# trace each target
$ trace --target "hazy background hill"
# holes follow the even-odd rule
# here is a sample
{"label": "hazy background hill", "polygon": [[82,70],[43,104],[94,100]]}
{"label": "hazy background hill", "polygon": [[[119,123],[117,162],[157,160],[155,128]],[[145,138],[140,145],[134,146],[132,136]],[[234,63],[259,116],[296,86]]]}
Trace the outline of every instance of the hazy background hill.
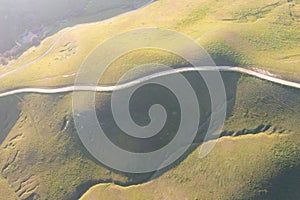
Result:
{"label": "hazy background hill", "polygon": [[41,40],[47,36],[54,33],[60,29],[80,23],[105,19],[127,11],[135,9],[145,4],[148,0],[51,0],[0,0],[0,53],[2,53],[4,57],[14,57],[21,53],[25,49],[32,45],[38,45]]}

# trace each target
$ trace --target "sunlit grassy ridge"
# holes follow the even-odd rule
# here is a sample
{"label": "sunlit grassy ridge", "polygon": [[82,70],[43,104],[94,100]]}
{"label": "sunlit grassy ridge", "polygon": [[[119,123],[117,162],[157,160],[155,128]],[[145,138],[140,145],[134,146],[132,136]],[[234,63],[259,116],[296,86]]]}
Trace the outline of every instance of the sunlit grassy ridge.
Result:
{"label": "sunlit grassy ridge", "polygon": [[[200,146],[181,163],[161,176],[145,184],[129,187],[122,187],[112,184],[100,184],[91,188],[81,199],[100,199],[106,197],[106,199],[116,199],[120,198],[127,199],[180,199],[184,198],[191,199],[298,199],[300,194],[297,189],[300,183],[299,178],[300,161],[299,134],[299,114],[300,108],[297,102],[300,100],[300,95],[299,91],[272,84],[243,75],[238,84],[233,112],[226,122],[224,129],[224,133],[238,136],[234,137],[222,137],[215,147],[205,159],[199,159]],[[226,75],[230,78],[230,72]],[[262,124],[265,128],[259,128]]]}
{"label": "sunlit grassy ridge", "polygon": [[[182,163],[178,163],[168,172],[146,184],[125,189],[112,185],[101,185],[87,193],[87,198],[126,199],[160,199],[168,197],[172,199],[181,199],[185,196],[189,199],[243,199],[250,197],[263,199],[282,198],[288,193],[290,200],[300,196],[296,187],[299,186],[299,130],[300,96],[299,91],[246,76],[242,76],[232,99],[233,110],[224,127],[224,135],[243,135],[252,132],[260,135],[243,136],[234,138],[228,137],[221,139],[214,150],[204,159],[198,159],[199,148],[193,151]],[[288,3],[284,1],[232,1],[197,1],[193,0],[181,1],[161,0],[133,13],[98,24],[79,27],[66,33],[50,53],[37,62],[1,79],[1,90],[24,86],[50,86],[73,83],[74,79],[72,74],[76,72],[86,56],[99,44],[115,34],[136,28],[157,26],[177,30],[191,37],[204,46],[218,65],[234,65],[258,67],[294,79],[299,79],[299,23],[296,15],[290,16]],[[22,199],[33,196],[43,199],[59,199],[76,198],[91,186],[101,182],[108,183],[115,182],[126,186],[146,179],[136,176],[113,172],[96,162],[81,145],[72,121],[71,94],[51,95],[42,95],[30,94],[20,96],[20,107],[22,111],[18,120],[1,145],[0,155],[1,173],[4,178],[4,185],[8,186]],[[101,81],[106,84],[115,83],[122,74],[133,67],[150,62],[160,63],[176,67],[185,66],[186,62],[174,55],[159,50],[150,49],[142,51],[134,51],[116,60],[108,70]],[[13,69],[39,56],[48,49],[61,32],[44,40],[40,47],[31,49],[7,68],[1,68],[1,74]],[[226,78],[235,80],[237,76],[227,73]],[[296,1],[295,12],[300,5]],[[284,184],[279,184],[283,176]]]}
{"label": "sunlit grassy ridge", "polygon": [[76,193],[76,188],[82,184],[92,184],[96,182],[114,179],[125,182],[127,178],[113,174],[108,170],[100,166],[83,153],[85,151],[81,145],[72,125],[70,113],[71,106],[70,95],[47,96],[33,95],[29,95],[24,98],[22,105],[22,112],[18,121],[7,138],[2,144],[0,162],[1,160],[2,174],[7,180],[9,184],[20,198],[24,199],[34,195],[43,199],[47,198],[52,199],[64,199]]}
{"label": "sunlit grassy ridge", "polygon": [[[52,199],[65,199],[71,197],[77,198],[90,187],[98,183],[109,183],[113,182],[123,185],[130,185],[135,182],[151,180],[150,182],[140,186],[130,187],[124,190],[120,187],[110,186],[103,193],[103,185],[98,186],[87,193],[87,198],[92,198],[98,199],[105,196],[112,199],[117,199],[121,196],[130,199],[158,199],[166,197],[170,199],[179,199],[183,197],[205,199],[237,199],[249,197],[256,197],[260,199],[272,199],[278,195],[285,195],[289,189],[291,199],[299,196],[295,187],[299,185],[299,151],[299,117],[300,108],[298,104],[300,97],[299,91],[244,76],[239,81],[235,99],[230,101],[236,102],[223,130],[232,135],[244,130],[254,130],[261,125],[271,125],[265,131],[257,130],[254,135],[242,132],[240,137],[228,137],[221,139],[211,153],[205,159],[199,159],[199,147],[195,150],[184,160],[176,164],[170,170],[153,180],[147,178],[148,175],[142,176],[127,175],[113,172],[96,162],[86,151],[79,140],[73,125],[71,111],[71,94],[51,95],[33,95],[20,96],[23,100],[21,104],[22,112],[18,121],[1,146],[1,155],[0,159],[2,174],[10,188],[22,199],[31,196]],[[233,78],[233,73],[224,74],[228,79]],[[285,181],[284,185],[280,181],[283,177]]]}
{"label": "sunlit grassy ridge", "polygon": [[[283,0],[279,1],[270,0],[261,2],[255,1],[202,1],[189,0],[184,2],[167,0],[161,0],[154,3],[142,9],[121,17],[106,21],[100,24],[93,24],[79,27],[66,33],[56,46],[52,52],[39,61],[8,76],[1,79],[1,89],[7,89],[13,87],[28,85],[54,85],[72,83],[75,76],[65,77],[60,76],[75,73],[85,58],[96,46],[112,36],[131,29],[147,27],[158,27],[167,28],[179,31],[191,37],[204,46],[219,65],[225,64],[240,65],[244,67],[251,66],[269,70],[292,79],[297,79],[299,71],[299,47],[298,43],[300,35],[298,27],[300,22],[297,14],[290,16],[289,3]],[[60,32],[44,41],[40,47],[32,48],[6,69],[1,69],[1,73],[18,67],[42,54],[55,38],[59,37]],[[300,2],[293,2],[296,14]],[[218,60],[219,57],[226,57],[226,60]],[[18,76],[18,82],[12,81]],[[226,52],[229,47],[231,53]]]}
{"label": "sunlit grassy ridge", "polygon": [[[108,199],[149,199],[235,199],[296,199],[300,195],[296,188],[299,183],[295,175],[299,176],[299,158],[295,157],[299,149],[299,135],[280,136],[278,135],[269,136],[262,134],[258,136],[242,136],[239,138],[224,138],[219,141],[211,153],[204,159],[199,159],[199,148],[196,150],[184,161],[177,167],[167,172],[160,177],[148,183],[140,185],[128,187],[122,187],[112,184],[100,184],[90,189],[81,199],[85,200]],[[293,168],[293,175],[283,170],[288,169],[280,166],[279,162],[283,162],[289,166],[298,165],[298,167]],[[277,185],[276,178],[281,180],[280,186]],[[293,141],[297,137],[298,144]],[[290,148],[293,148],[293,152],[289,153]],[[280,153],[284,159],[279,158]],[[296,158],[296,163],[292,160]]]}

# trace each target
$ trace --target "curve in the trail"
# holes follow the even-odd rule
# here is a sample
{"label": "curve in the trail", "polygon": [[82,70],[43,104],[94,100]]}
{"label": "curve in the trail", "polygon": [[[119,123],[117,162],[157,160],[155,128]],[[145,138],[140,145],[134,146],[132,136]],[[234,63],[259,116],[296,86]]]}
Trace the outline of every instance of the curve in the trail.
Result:
{"label": "curve in the trail", "polygon": [[80,24],[74,26],[66,29],[62,31],[52,44],[47,50],[46,52],[45,52],[41,55],[27,63],[16,68],[0,75],[0,79],[1,79],[19,70],[27,67],[31,65],[40,60],[50,53],[61,39],[62,39],[64,35],[73,30],[77,28],[82,27],[93,25],[102,24],[100,23],[105,23],[108,21],[115,19],[115,18],[123,16],[139,10],[156,1],[157,0],[150,0],[149,2],[142,6],[136,9],[123,13],[107,19],[106,20],[102,20],[98,22],[95,22]]}
{"label": "curve in the trail", "polygon": [[215,66],[209,66],[205,67],[201,66],[202,67],[186,67],[159,72],[129,81],[128,82],[111,86],[94,86],[80,85],[62,86],[58,86],[55,88],[22,88],[8,91],[0,93],[0,97],[4,97],[24,93],[32,93],[49,94],[53,94],[69,92],[87,91],[104,92],[110,92],[124,89],[129,88],[150,80],[161,77],[178,73],[190,72],[195,71],[228,71],[237,72],[241,73],[246,74],[281,85],[290,87],[300,89],[300,83],[293,82],[277,78],[276,78],[247,69],[239,67],[221,66],[213,67]]}
{"label": "curve in the trail", "polygon": [[29,62],[10,71],[0,75],[0,79],[1,79],[6,76],[11,74],[19,70],[27,67],[31,65],[40,60],[47,55],[53,50],[56,45],[66,33],[74,29],[75,28],[69,28],[65,30],[55,39],[55,40],[52,45],[48,48],[46,52],[43,53],[43,54]]}

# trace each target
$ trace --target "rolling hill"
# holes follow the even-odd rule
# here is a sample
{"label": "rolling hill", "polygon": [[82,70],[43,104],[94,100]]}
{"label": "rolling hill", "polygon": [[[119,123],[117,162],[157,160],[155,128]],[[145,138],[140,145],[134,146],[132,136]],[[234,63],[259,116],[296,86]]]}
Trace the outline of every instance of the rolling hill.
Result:
{"label": "rolling hill", "polygon": [[[212,152],[203,159],[198,158],[203,136],[200,129],[194,144],[183,157],[167,169],[147,174],[126,174],[111,169],[96,161],[82,145],[75,128],[72,113],[72,93],[66,93],[49,95],[33,94],[23,94],[0,98],[0,112],[6,114],[0,124],[1,130],[0,166],[1,171],[0,184],[4,189],[0,190],[0,199],[75,199],[80,198],[87,199],[151,199],[296,199],[300,197],[299,191],[300,145],[299,131],[300,117],[300,91],[245,75],[233,72],[222,72],[227,95],[227,119],[220,138]],[[289,2],[273,0],[261,1],[187,0],[183,2],[176,0],[159,0],[139,10],[99,23],[92,23],[64,29],[42,41],[40,46],[31,48],[16,60],[11,62],[6,66],[0,66],[0,91],[29,86],[35,87],[67,85],[74,82],[75,74],[87,55],[100,43],[118,33],[137,28],[154,27],[173,29],[189,36],[205,48],[218,65],[239,66],[275,74],[283,78],[299,82],[300,68],[299,45],[300,1]],[[133,67],[147,63],[160,63],[175,67],[187,66],[186,61],[176,55],[159,50],[147,49],[128,53],[113,62],[101,80],[100,84],[113,84],[127,71]],[[109,112],[110,93],[99,93],[96,97],[96,108],[98,113]],[[205,94],[205,88],[193,73],[184,73],[195,86],[198,95]],[[106,127],[113,135],[116,131],[108,120]],[[204,99],[199,107],[205,111],[208,102]],[[141,104],[150,96],[140,96]],[[34,60],[29,66],[25,64]],[[152,98],[163,94],[158,93]],[[205,128],[205,118],[202,122]]]}

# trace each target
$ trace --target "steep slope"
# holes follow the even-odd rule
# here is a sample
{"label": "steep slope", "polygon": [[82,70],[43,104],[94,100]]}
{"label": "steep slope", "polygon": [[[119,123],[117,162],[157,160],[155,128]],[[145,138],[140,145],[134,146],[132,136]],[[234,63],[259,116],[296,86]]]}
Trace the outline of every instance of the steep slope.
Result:
{"label": "steep slope", "polygon": [[[162,0],[154,3],[144,8],[121,17],[106,21],[102,23],[79,26],[74,29],[65,29],[43,41],[40,47],[31,49],[22,55],[19,59],[0,69],[1,74],[7,74],[7,76],[1,75],[1,90],[20,86],[68,84],[74,82],[74,76],[83,60],[98,44],[116,34],[136,28],[151,27],[157,27],[173,29],[188,35],[197,41],[206,48],[218,64],[227,64],[246,66],[251,66],[268,70],[274,73],[296,80],[298,80],[299,66],[299,29],[295,28],[299,26],[298,11],[299,1],[288,2],[284,0],[279,1],[271,0],[261,2],[253,1],[233,1],[236,3],[226,1],[188,0],[183,3],[178,1]],[[40,56],[50,47],[54,47],[49,53],[29,66],[24,67],[24,64]],[[289,8],[292,4],[295,14],[291,17]],[[11,73],[7,73],[15,69],[19,69]],[[18,82],[12,81],[18,78]],[[57,43],[54,42],[59,39]]]}
{"label": "steep slope", "polygon": [[[177,167],[167,172],[160,177],[144,184],[128,187],[124,187],[113,184],[100,184],[91,188],[87,193],[82,196],[81,200],[108,199],[150,199],[213,199],[298,199],[300,194],[297,188],[299,185],[299,158],[287,158],[278,156],[280,155],[293,157],[299,154],[299,135],[294,134],[289,136],[269,135],[262,133],[256,136],[250,135],[237,138],[227,138],[220,139],[213,151],[204,159],[199,159],[199,149],[196,150],[184,161]],[[279,162],[284,162],[288,167],[281,167]],[[292,161],[292,159],[298,159],[298,161]],[[296,138],[298,143],[293,142]],[[293,152],[289,151],[293,148]]]}
{"label": "steep slope", "polygon": [[[122,189],[118,186],[108,185],[100,185],[88,192],[85,198],[99,198],[103,195],[116,199],[121,196],[130,199],[180,198],[186,196],[190,199],[210,199],[214,198],[229,199],[239,199],[247,197],[263,199],[276,197],[280,198],[289,191],[290,199],[299,198],[299,157],[300,91],[235,73],[223,73],[228,97],[228,118],[222,134],[229,137],[221,139],[211,154],[203,160],[198,158],[199,141],[195,141],[195,146],[186,155],[167,171],[141,175],[123,174],[112,170],[95,161],[82,145],[77,135],[72,118],[72,94],[46,95],[26,94],[15,97],[14,103],[16,110],[7,112],[7,104],[0,103],[0,108],[11,115],[15,125],[8,126],[6,131],[1,132],[0,166],[5,185],[10,187],[20,199],[77,199],[90,187],[98,183],[114,183],[125,186],[152,181],[141,185]],[[183,1],[160,0],[149,6],[121,17],[98,24],[92,24],[64,30],[44,40],[39,47],[30,49],[17,60],[10,63],[8,67],[0,66],[1,90],[27,86],[50,86],[73,83],[75,74],[85,57],[101,42],[115,34],[135,28],[154,26],[174,29],[182,32],[195,39],[206,48],[219,65],[237,65],[259,67],[299,81],[299,29],[295,28],[300,25],[296,14],[299,2],[293,2],[295,11],[290,15],[289,4],[285,1],[223,1],[191,0]],[[114,62],[101,81],[105,83],[115,83],[122,74],[134,66],[150,62],[161,63],[176,67],[188,65],[185,61],[171,54],[156,50],[132,52]],[[108,106],[109,93],[97,95],[97,108],[100,112]],[[29,61],[43,55],[50,47],[54,48],[31,65],[23,65]],[[7,190],[3,196],[11,194],[11,190]],[[199,95],[204,87],[200,85]],[[203,101],[204,109],[207,102]]]}
{"label": "steep slope", "polygon": [[5,195],[5,199],[10,200],[17,200],[19,199],[12,189],[10,188],[8,184],[4,178],[0,177],[0,193],[1,195]]}
{"label": "steep slope", "polygon": [[[225,72],[224,77],[228,87],[228,102],[230,115],[226,123],[223,134],[238,137],[221,139],[214,150],[205,159],[198,159],[199,149],[195,143],[196,150],[190,149],[191,155],[184,157],[176,163],[167,171],[141,175],[125,174],[113,171],[103,166],[92,158],[86,151],[79,140],[72,121],[70,94],[52,95],[40,95],[32,94],[21,97],[22,101],[21,105],[22,111],[19,119],[2,144],[0,162],[3,176],[9,185],[22,200],[32,196],[43,199],[75,199],[85,192],[89,187],[98,183],[116,183],[120,185],[132,185],[149,181],[153,176],[154,178],[150,183],[133,190],[128,198],[153,197],[152,193],[160,188],[155,197],[167,196],[171,199],[177,195],[187,195],[191,198],[240,198],[248,196],[273,197],[277,191],[283,196],[286,190],[292,190],[290,195],[294,198],[298,195],[297,190],[299,175],[297,174],[299,166],[299,111],[300,91],[276,85],[250,77],[244,76],[240,79],[238,74]],[[100,94],[99,109],[105,109],[106,105],[105,94]],[[106,190],[100,195],[115,195],[114,191]],[[276,181],[281,175],[287,180],[283,183]],[[96,188],[95,193],[87,194],[100,198]],[[239,80],[236,90],[232,88],[236,80]],[[296,180],[288,178],[281,174],[286,174]],[[121,190],[120,195],[128,195]],[[108,127],[113,131],[115,127]],[[169,192],[165,193],[163,187]],[[240,136],[249,134],[252,136]]]}
{"label": "steep slope", "polygon": [[121,199],[240,199],[298,199],[300,195],[298,190],[299,184],[300,154],[299,120],[300,108],[298,104],[300,97],[300,91],[272,84],[249,77],[244,76],[240,79],[236,94],[235,105],[232,114],[228,119],[224,128],[223,137],[219,139],[216,146],[208,156],[202,159],[198,158],[201,146],[195,150],[182,162],[161,176],[154,175],[150,182],[136,186],[124,187],[113,184],[100,184],[90,189],[81,199]]}
{"label": "steep slope", "polygon": [[127,180],[122,176],[112,175],[110,171],[98,165],[85,153],[77,136],[71,121],[71,103],[70,95],[47,96],[35,95],[28,95],[25,97],[20,97],[22,100],[21,106],[22,112],[19,119],[6,138],[6,139],[1,145],[1,155],[0,159],[1,165],[1,173],[8,183],[13,189],[18,197],[22,199],[33,197],[43,199],[65,199],[75,193],[79,186],[87,187],[98,182],[115,179],[121,182]]}

